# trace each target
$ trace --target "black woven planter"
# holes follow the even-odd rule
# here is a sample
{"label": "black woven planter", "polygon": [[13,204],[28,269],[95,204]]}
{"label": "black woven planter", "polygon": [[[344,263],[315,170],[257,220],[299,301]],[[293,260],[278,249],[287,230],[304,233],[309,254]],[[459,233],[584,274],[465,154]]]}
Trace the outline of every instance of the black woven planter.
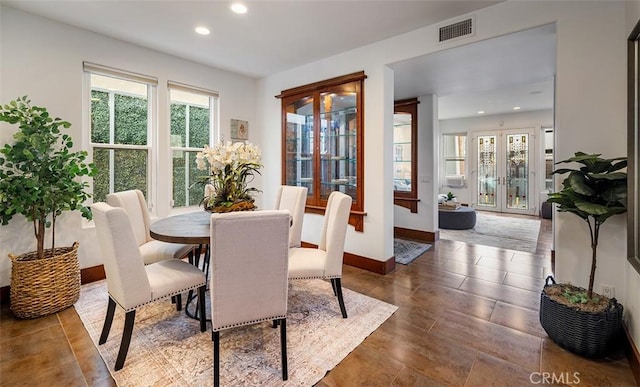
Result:
{"label": "black woven planter", "polygon": [[[599,313],[588,313],[559,303],[553,300],[542,291],[540,306],[540,323],[551,339],[563,348],[585,357],[602,357],[606,355],[614,343],[618,341],[622,325],[623,306],[617,302],[615,298],[612,298],[606,311]],[[549,281],[555,284],[554,280],[550,275],[546,280],[545,288],[550,285]]]}

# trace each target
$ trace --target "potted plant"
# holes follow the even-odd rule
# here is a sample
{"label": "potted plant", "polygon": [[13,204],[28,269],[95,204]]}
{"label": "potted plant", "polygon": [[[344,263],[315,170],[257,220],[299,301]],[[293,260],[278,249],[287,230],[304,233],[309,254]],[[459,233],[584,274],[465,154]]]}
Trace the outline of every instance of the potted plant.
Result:
{"label": "potted plant", "polygon": [[555,170],[553,174],[569,174],[563,181],[563,190],[549,194],[547,202],[557,204],[558,211],[572,213],[587,222],[590,233],[591,265],[588,290],[568,284],[556,284],[552,277],[547,278],[547,282],[541,294],[540,317],[541,324],[552,340],[564,348],[584,356],[597,357],[605,355],[610,348],[611,343],[618,337],[621,327],[623,308],[614,298],[610,299],[593,292],[597,258],[597,250],[601,226],[612,216],[626,212],[627,188],[627,173],[620,171],[627,167],[627,157],[604,159],[598,154],[588,154],[577,151],[573,157],[557,163],[577,163],[582,165],[578,169],[562,168]]}
{"label": "potted plant", "polygon": [[197,168],[203,170],[209,169],[209,175],[200,180],[199,183],[207,184],[211,188],[207,189],[203,201],[205,209],[215,212],[246,211],[256,209],[251,193],[259,191],[255,188],[248,186],[256,172],[257,174],[262,166],[260,162],[261,156],[260,148],[250,143],[238,142],[233,143],[228,142],[225,144],[221,143],[211,147],[205,146],[204,150],[196,155]]}
{"label": "potted plant", "polygon": [[[44,107],[32,106],[29,99],[24,96],[0,107],[0,121],[18,125],[19,129],[13,136],[15,141],[12,145],[6,144],[0,150],[0,220],[4,226],[16,215],[21,215],[32,223],[36,244],[36,250],[19,256],[10,255],[12,262],[11,284],[10,289],[11,309],[18,318],[32,318],[54,313],[72,305],[79,297],[80,273],[77,255],[77,242],[71,247],[55,247],[56,218],[64,211],[79,210],[85,218],[91,219],[90,209],[82,204],[91,196],[84,190],[89,184],[79,181],[80,176],[94,175],[93,165],[85,163],[86,151],[72,152],[73,143],[71,137],[60,130],[70,128],[70,123],[59,118],[52,118]],[[51,229],[50,248],[44,248],[47,228]]]}

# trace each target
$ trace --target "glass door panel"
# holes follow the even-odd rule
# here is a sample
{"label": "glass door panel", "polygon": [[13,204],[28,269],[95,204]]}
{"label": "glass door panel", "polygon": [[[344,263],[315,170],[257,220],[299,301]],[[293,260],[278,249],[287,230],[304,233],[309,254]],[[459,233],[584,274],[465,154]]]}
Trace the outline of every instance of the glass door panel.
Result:
{"label": "glass door panel", "polygon": [[476,166],[477,174],[476,186],[477,208],[492,211],[528,214],[534,214],[536,203],[532,201],[534,189],[531,166],[535,159],[534,152],[534,129],[519,129],[517,130],[506,130],[494,133],[488,132],[478,133],[476,140],[477,150]]}
{"label": "glass door panel", "polygon": [[529,156],[529,135],[525,133],[507,134],[506,139],[506,186],[507,196],[506,207],[509,209],[529,209],[529,167],[530,163]]}
{"label": "glass door panel", "polygon": [[299,186],[307,186],[309,195],[313,192],[314,164],[314,131],[313,108],[313,98],[310,97],[301,99],[286,107],[285,158],[285,177],[286,185]]}
{"label": "glass door panel", "polygon": [[478,207],[496,208],[497,204],[497,184],[499,181],[498,177],[497,150],[497,136],[493,135],[478,136],[478,174],[477,187],[478,199],[477,203]]}
{"label": "glass door panel", "polygon": [[320,94],[320,156],[321,160],[320,167],[320,200],[327,200],[330,194],[336,190],[351,196],[354,200],[356,199],[357,175],[356,163],[357,137],[356,92],[327,92]]}

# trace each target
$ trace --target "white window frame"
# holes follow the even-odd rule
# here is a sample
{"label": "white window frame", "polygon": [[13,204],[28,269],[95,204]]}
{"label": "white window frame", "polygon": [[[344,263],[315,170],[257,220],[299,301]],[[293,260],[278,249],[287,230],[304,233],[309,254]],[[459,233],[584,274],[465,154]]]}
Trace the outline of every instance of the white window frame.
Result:
{"label": "white window frame", "polygon": [[[189,137],[189,132],[188,123],[189,125],[188,112],[186,120],[185,146],[175,147],[171,145],[171,109],[172,101],[171,92],[172,90],[195,94],[199,94],[207,97],[209,102],[208,106],[209,110],[209,147],[219,141],[219,96],[218,92],[173,81],[167,81],[167,101],[168,123],[166,132],[169,139],[169,158],[170,160],[171,182],[170,186],[171,194],[170,206],[175,209],[179,209],[192,207],[196,207],[199,203],[190,204],[186,206],[174,207],[175,199],[173,196],[173,151],[179,151],[196,152],[204,150],[204,148],[191,147],[188,143]],[[188,192],[189,179],[185,179],[185,191]],[[189,169],[186,169],[187,174]]]}
{"label": "white window frame", "polygon": [[[83,66],[85,85],[83,89],[83,100],[85,101],[83,126],[85,130],[85,140],[83,144],[84,148],[88,153],[90,160],[93,160],[93,149],[98,148],[114,150],[124,149],[147,150],[147,190],[146,195],[147,205],[151,211],[154,207],[155,174],[156,168],[157,152],[156,139],[154,135],[157,131],[158,124],[157,119],[157,78],[145,75],[117,69],[84,61]],[[147,88],[147,145],[141,145],[113,144],[114,127],[113,123],[114,115],[110,114],[111,119],[110,128],[110,144],[91,142],[91,93],[93,89],[91,79],[92,74],[145,84]],[[95,89],[109,93],[110,103],[110,110],[114,109],[113,99],[114,91],[96,88]],[[113,164],[110,170],[109,192],[113,192],[114,172]],[[93,192],[93,178],[89,178],[90,188]],[[124,91],[117,94],[128,95]],[[113,158],[110,158],[110,163],[113,163]]]}
{"label": "white window frame", "polygon": [[[468,160],[469,162],[469,138],[468,133],[464,132],[458,133],[442,133],[442,150],[441,185],[442,187],[461,188],[466,188],[468,179],[469,167]],[[458,155],[448,155],[447,152],[445,138],[448,136],[464,136],[465,154],[462,158]],[[448,178],[447,171],[447,162],[451,161],[464,162],[464,170],[459,172],[456,176],[463,176],[460,184],[453,184],[458,182],[454,179]]]}

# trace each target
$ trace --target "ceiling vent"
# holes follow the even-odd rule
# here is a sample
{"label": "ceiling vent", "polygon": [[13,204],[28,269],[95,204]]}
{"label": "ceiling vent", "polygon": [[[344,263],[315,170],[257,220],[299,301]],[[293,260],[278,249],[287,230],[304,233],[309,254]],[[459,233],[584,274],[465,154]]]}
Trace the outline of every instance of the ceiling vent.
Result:
{"label": "ceiling vent", "polygon": [[439,38],[438,42],[441,43],[452,40],[475,35],[474,25],[475,23],[474,17],[470,17],[463,20],[458,21],[450,24],[439,27]]}

